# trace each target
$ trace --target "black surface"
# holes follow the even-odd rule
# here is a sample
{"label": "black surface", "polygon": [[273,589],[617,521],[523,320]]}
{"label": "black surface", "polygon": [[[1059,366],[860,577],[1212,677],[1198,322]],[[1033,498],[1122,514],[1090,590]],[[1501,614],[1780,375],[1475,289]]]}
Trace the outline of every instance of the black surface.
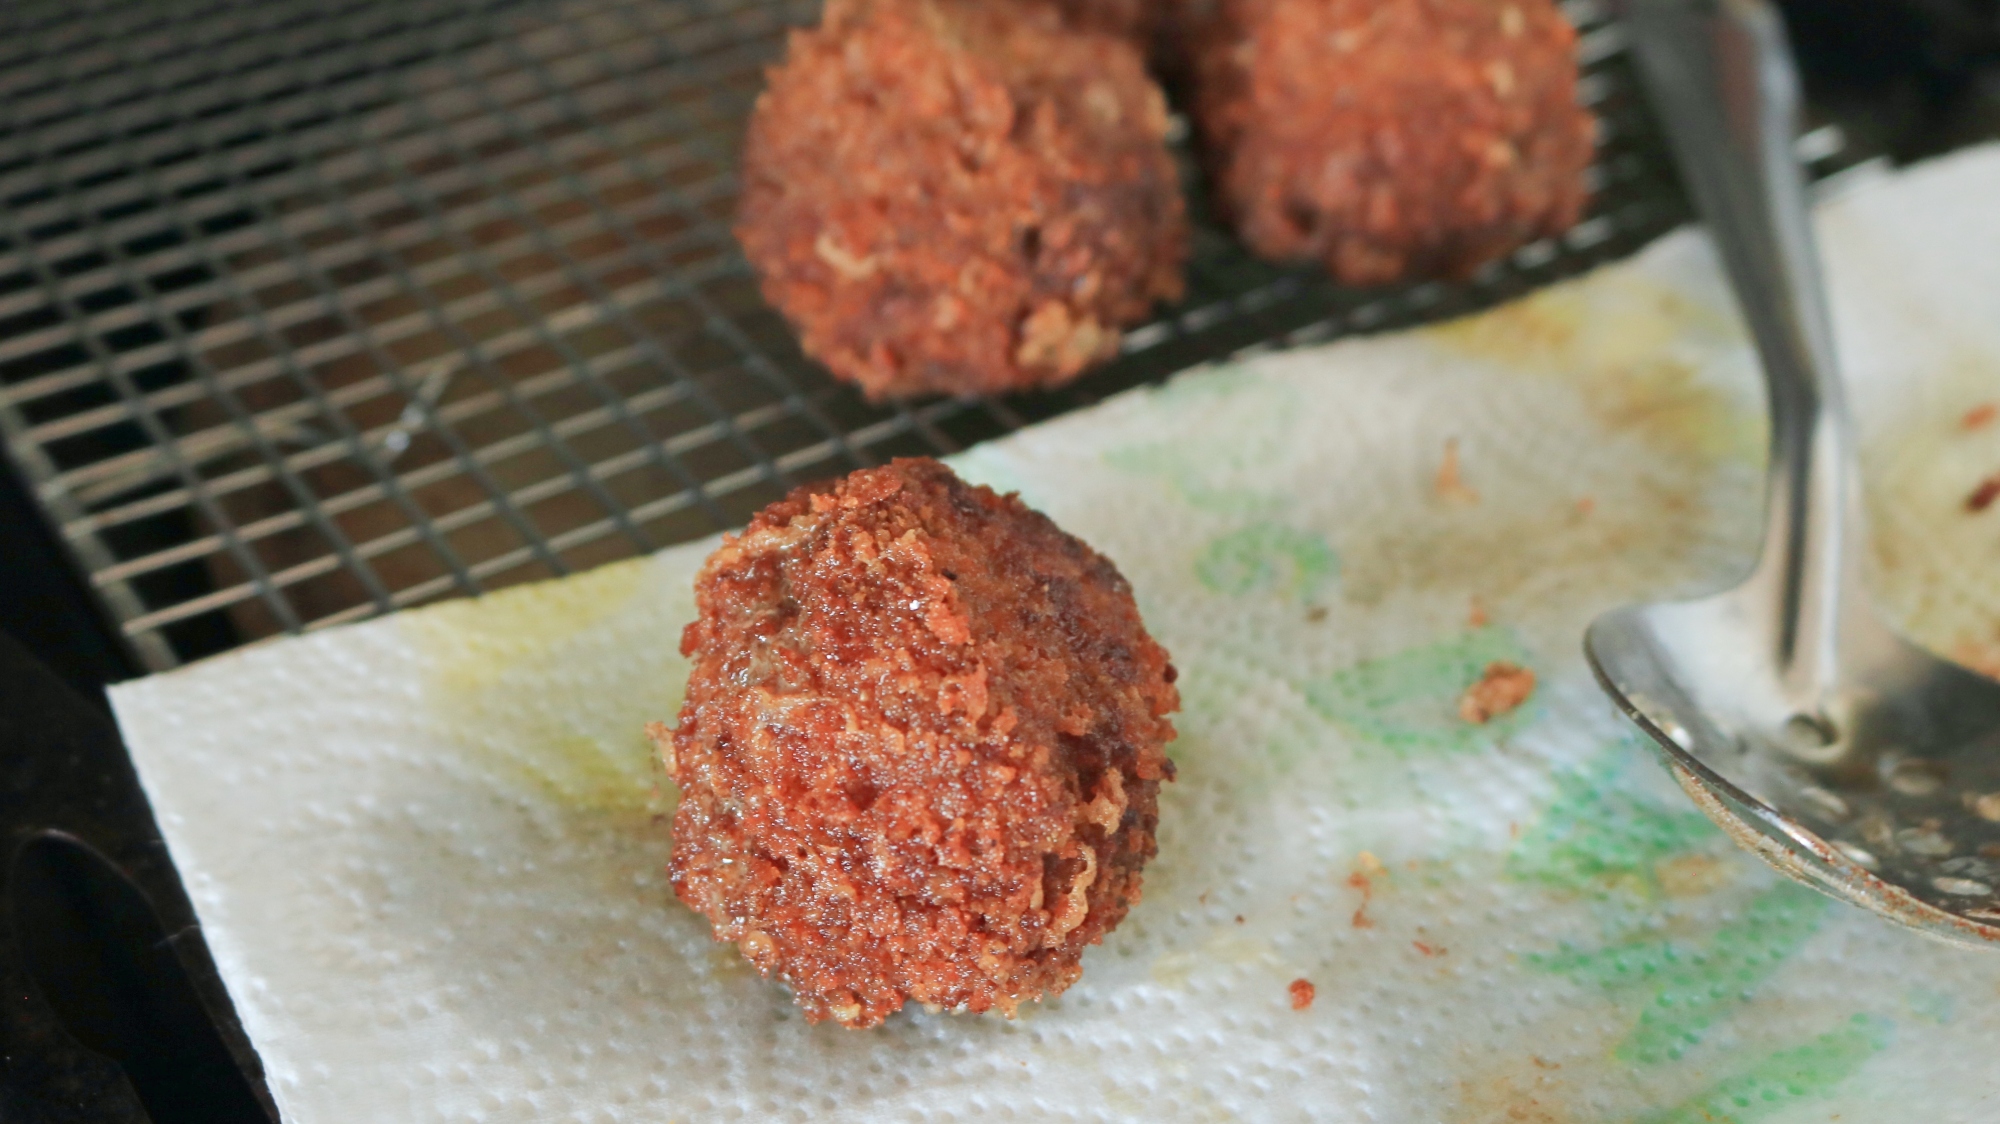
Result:
{"label": "black surface", "polygon": [[51,832],[32,837],[18,850],[8,876],[15,936],[29,978],[72,1040],[117,1063],[153,1124],[268,1124],[268,1119],[177,959],[174,946],[139,889],[102,857],[69,835]]}
{"label": "black surface", "polygon": [[1840,123],[1854,146],[1907,163],[2000,134],[2000,0],[1779,0],[1815,116]]}
{"label": "black surface", "polygon": [[0,458],[0,630],[19,641],[80,695],[104,707],[103,685],[132,677],[138,671],[32,503],[4,458]]}
{"label": "black surface", "polygon": [[59,1124],[153,1120],[153,1124],[266,1124],[276,1118],[254,1057],[234,1016],[112,720],[5,636],[0,636],[0,843],[8,860],[0,875],[0,1120],[8,1124]]}

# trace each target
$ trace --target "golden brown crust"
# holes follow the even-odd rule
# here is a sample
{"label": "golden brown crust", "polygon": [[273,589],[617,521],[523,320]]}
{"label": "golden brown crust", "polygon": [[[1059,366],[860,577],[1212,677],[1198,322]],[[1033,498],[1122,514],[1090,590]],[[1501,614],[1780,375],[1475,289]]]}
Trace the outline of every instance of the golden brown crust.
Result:
{"label": "golden brown crust", "polygon": [[1057,9],[1029,0],[1000,4],[966,0],[832,0],[820,28],[796,33],[753,113],[745,144],[737,235],[770,300],[799,330],[805,351],[874,398],[925,393],[983,393],[1056,385],[1116,353],[1121,330],[1180,293],[1189,233],[1174,165],[1165,146],[1166,106],[1134,43],[1116,35],[1067,29]]}
{"label": "golden brown crust", "polygon": [[1260,255],[1279,260],[1317,260],[1347,284],[1383,284],[1423,276],[1461,276],[1535,238],[1560,233],[1575,222],[1588,198],[1584,173],[1594,155],[1594,120],[1576,101],[1575,32],[1550,0],[1220,0],[1194,39],[1194,116],[1203,135],[1219,196],[1243,237]]}
{"label": "golden brown crust", "polygon": [[981,1012],[1059,992],[1078,977],[1082,949],[1102,939],[1139,897],[1141,867],[1154,853],[1158,785],[1173,774],[1165,751],[1178,698],[1167,653],[1147,635],[1127,586],[1111,563],[1012,497],[965,485],[937,461],[909,459],[794,494],[761,512],[741,536],[726,539],[696,580],[699,618],[686,629],[681,648],[695,662],[677,729],[655,732],[682,799],[673,820],[675,893],[763,971],[788,980],[808,1018],[871,1027],[906,1002]]}

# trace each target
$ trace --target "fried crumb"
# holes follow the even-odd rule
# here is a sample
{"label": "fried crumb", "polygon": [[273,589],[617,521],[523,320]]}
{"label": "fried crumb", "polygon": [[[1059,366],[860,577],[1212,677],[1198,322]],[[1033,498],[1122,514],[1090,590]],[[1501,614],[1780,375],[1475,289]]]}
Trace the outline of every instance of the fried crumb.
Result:
{"label": "fried crumb", "polygon": [[1356,858],[1355,868],[1347,878],[1347,885],[1361,893],[1361,901],[1352,915],[1351,926],[1357,929],[1373,928],[1374,922],[1365,914],[1372,898],[1373,878],[1387,873],[1386,867],[1370,852],[1362,851]]}
{"label": "fried crumb", "polygon": [[1994,503],[1996,499],[2000,499],[2000,473],[1996,473],[1983,480],[1968,496],[1965,502],[1965,509],[1971,513],[1983,512]]}
{"label": "fried crumb", "polygon": [[1530,670],[1506,661],[1494,661],[1487,666],[1479,679],[1461,697],[1458,710],[1460,718],[1472,724],[1482,724],[1515,710],[1531,696],[1537,683],[1534,673]]}
{"label": "fried crumb", "polygon": [[1481,600],[1477,595],[1473,595],[1470,599],[1466,625],[1472,629],[1480,629],[1485,627],[1489,622],[1488,614]]}
{"label": "fried crumb", "polygon": [[1312,605],[1306,610],[1305,619],[1310,623],[1320,623],[1327,619],[1330,611],[1327,607],[1320,605]]}
{"label": "fried crumb", "polygon": [[1971,806],[1975,813],[1983,819],[1992,822],[2000,822],[2000,792],[1979,795],[1970,799]]}
{"label": "fried crumb", "polygon": [[1351,927],[1358,929],[1372,928],[1374,923],[1366,914],[1372,895],[1372,884],[1368,877],[1357,870],[1349,876],[1348,885],[1361,893],[1361,901],[1353,913],[1351,919]]}
{"label": "fried crumb", "polygon": [[1316,996],[1315,984],[1302,977],[1293,980],[1288,986],[1292,1010],[1303,1010],[1311,1006]]}
{"label": "fried crumb", "polygon": [[1653,865],[1654,878],[1661,892],[1670,898],[1687,898],[1709,893],[1730,883],[1735,878],[1735,867],[1712,855],[1695,853],[1684,854],[1661,860]]}
{"label": "fried crumb", "polygon": [[1596,506],[1596,499],[1591,496],[1582,496],[1575,503],[1575,511],[1579,517],[1588,517],[1594,513]]}
{"label": "fried crumb", "polygon": [[1463,481],[1461,469],[1458,442],[1456,438],[1446,439],[1443,456],[1434,479],[1434,493],[1442,500],[1453,503],[1475,504],[1479,502],[1479,493]]}
{"label": "fried crumb", "polygon": [[2000,403],[1986,402],[1970,408],[1960,419],[1960,428],[1965,431],[1976,431],[1987,427],[2000,417]]}
{"label": "fried crumb", "polygon": [[1960,642],[1952,651],[1953,660],[1969,669],[1992,679],[2000,679],[2000,650],[1967,639]]}
{"label": "fried crumb", "polygon": [[1244,924],[1245,920],[1244,916],[1240,914],[1234,916],[1234,922],[1239,925]]}
{"label": "fried crumb", "polygon": [[1438,946],[1434,946],[1420,940],[1412,940],[1413,947],[1421,954],[1427,957],[1437,957],[1445,955],[1448,950]]}

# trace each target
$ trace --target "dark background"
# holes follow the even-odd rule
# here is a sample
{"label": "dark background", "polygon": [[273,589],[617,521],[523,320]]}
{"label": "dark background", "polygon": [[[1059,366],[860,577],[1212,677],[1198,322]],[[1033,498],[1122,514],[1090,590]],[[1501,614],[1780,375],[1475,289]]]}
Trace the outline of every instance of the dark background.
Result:
{"label": "dark background", "polygon": [[[43,988],[59,978],[68,999],[42,1008],[38,990],[18,975],[12,952],[0,964],[0,1031],[25,1013],[54,1009],[74,1036],[96,1048],[82,1053],[54,1038],[0,1037],[0,1124],[111,1120],[231,1124],[265,1119],[264,1096],[229,1065],[227,1047],[243,1048],[205,1028],[195,993],[169,969],[171,940],[117,872],[61,846],[44,846],[23,858],[10,856],[17,890],[31,881],[43,888],[37,914],[0,919],[20,931],[29,971]],[[2000,0],[1787,0],[1783,3],[1806,82],[1811,126],[1839,124],[1851,157],[1882,155],[1902,164],[2000,135]],[[9,465],[0,461],[0,687],[0,775],[31,786],[36,757],[68,752],[97,763],[106,801],[137,800],[125,762],[104,708],[103,686],[138,673]],[[138,880],[169,920],[191,916],[162,853],[120,853],[117,865]],[[0,812],[13,795],[0,787]],[[120,1057],[124,1073],[103,1059]]]}

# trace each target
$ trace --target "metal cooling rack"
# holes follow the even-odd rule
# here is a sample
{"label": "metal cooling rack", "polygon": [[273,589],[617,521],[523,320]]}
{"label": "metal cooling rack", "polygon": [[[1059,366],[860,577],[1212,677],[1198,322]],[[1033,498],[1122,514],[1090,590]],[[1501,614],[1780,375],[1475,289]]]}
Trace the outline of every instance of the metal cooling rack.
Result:
{"label": "metal cooling rack", "polygon": [[1463,313],[1629,252],[1687,217],[1665,150],[1636,95],[1616,30],[1590,2],[1567,5],[1583,33],[1584,95],[1604,122],[1592,213],[1565,237],[1533,243],[1467,283],[1360,292],[1255,261],[1212,223],[1198,229],[1188,301],[1128,335],[1120,360],[1055,394],[870,406],[803,358],[786,326],[764,306],[728,231],[740,126],[788,27],[815,19],[817,3],[790,0],[11,0],[0,8],[0,439],[117,627],[145,667],[163,669],[246,642],[568,572],[735,526],[796,483],[908,453],[943,454],[1206,360]]}

